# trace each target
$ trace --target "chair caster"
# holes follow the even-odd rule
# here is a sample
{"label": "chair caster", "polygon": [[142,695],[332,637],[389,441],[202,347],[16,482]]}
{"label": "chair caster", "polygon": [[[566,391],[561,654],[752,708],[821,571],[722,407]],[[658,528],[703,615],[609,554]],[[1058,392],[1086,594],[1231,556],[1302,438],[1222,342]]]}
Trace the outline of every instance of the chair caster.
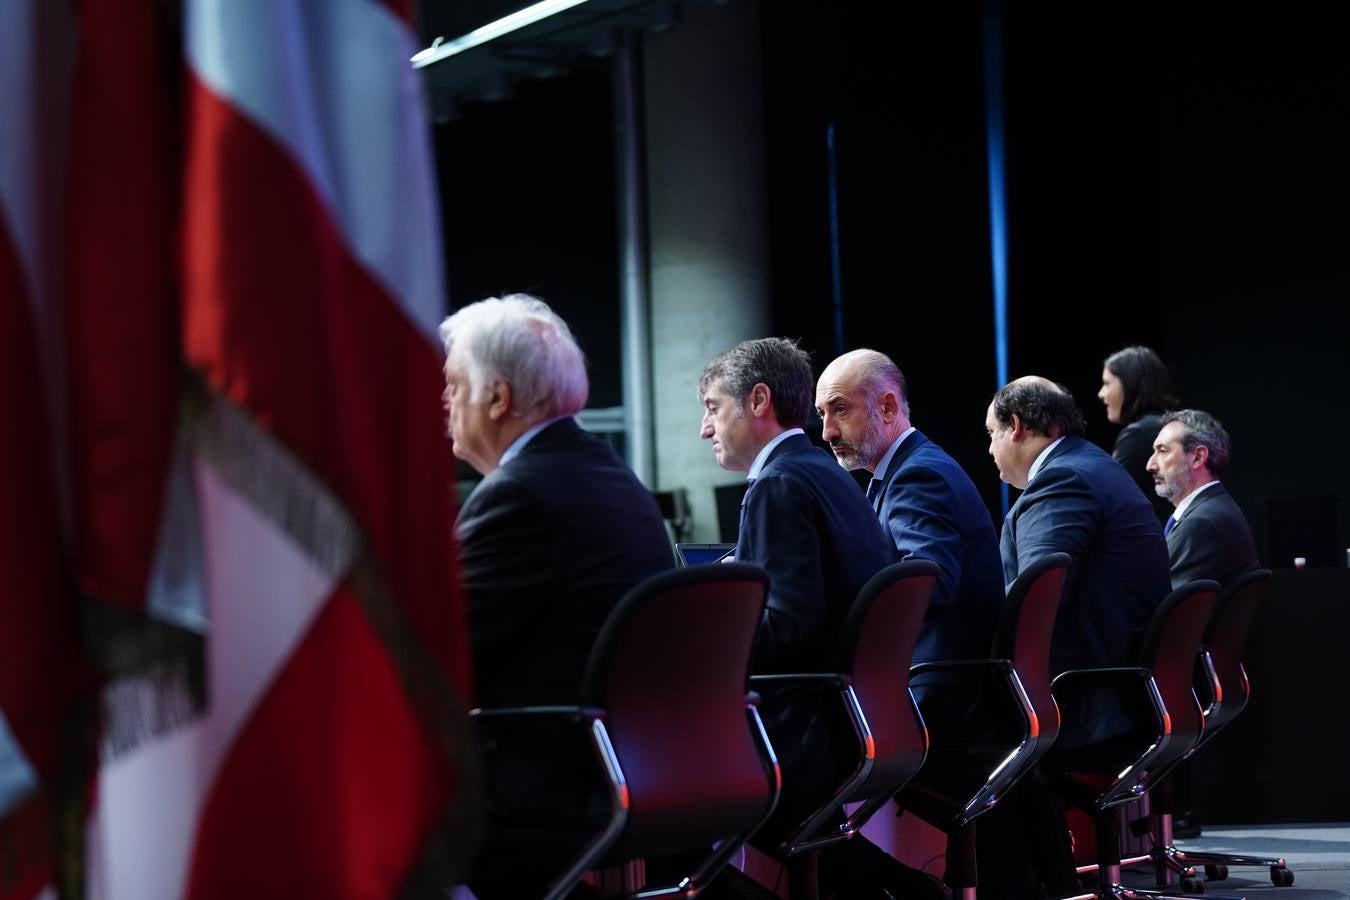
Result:
{"label": "chair caster", "polygon": [[1204,869],[1206,878],[1210,880],[1226,880],[1229,876],[1229,871],[1226,865],[1205,864]]}
{"label": "chair caster", "polygon": [[1270,876],[1272,884],[1276,886],[1288,887],[1294,885],[1294,873],[1286,867],[1272,866],[1270,869]]}
{"label": "chair caster", "polygon": [[1205,883],[1201,878],[1190,876],[1180,878],[1180,885],[1182,892],[1190,894],[1196,894],[1203,893],[1205,888]]}

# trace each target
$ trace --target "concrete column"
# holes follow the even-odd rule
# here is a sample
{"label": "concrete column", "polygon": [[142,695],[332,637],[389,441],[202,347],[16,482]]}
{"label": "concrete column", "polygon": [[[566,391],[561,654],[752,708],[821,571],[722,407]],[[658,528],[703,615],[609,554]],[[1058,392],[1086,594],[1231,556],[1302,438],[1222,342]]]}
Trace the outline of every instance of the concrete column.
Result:
{"label": "concrete column", "polygon": [[724,472],[714,462],[709,443],[697,437],[702,411],[696,396],[698,374],[712,357],[743,339],[768,336],[768,265],[758,5],[744,0],[725,5],[685,4],[686,20],[665,34],[649,37],[645,47],[645,91],[654,398],[656,488],[689,490],[695,541],[715,542],[719,537],[713,487],[743,481],[743,474]]}

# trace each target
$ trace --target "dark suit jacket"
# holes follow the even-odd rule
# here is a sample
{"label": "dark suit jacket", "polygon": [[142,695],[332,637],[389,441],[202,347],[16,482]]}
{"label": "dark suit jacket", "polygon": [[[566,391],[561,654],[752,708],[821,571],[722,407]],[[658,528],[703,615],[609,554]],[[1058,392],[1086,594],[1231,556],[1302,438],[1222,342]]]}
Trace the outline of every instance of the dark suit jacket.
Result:
{"label": "dark suit jacket", "polygon": [[1171,504],[1156,493],[1154,482],[1146,467],[1153,450],[1153,445],[1161,427],[1162,414],[1157,412],[1146,412],[1132,422],[1125,425],[1118,434],[1113,447],[1112,455],[1126,470],[1149,501],[1159,522],[1164,523],[1171,513]]}
{"label": "dark suit jacket", "polygon": [[820,668],[858,591],[870,577],[894,560],[894,551],[852,478],[824,451],[812,445],[804,435],[794,435],[776,446],[747,492],[735,558],[763,566],[771,576],[769,599],[756,646],[753,669],[758,673]]}
{"label": "dark suit jacket", "polygon": [[1051,665],[1054,672],[1075,668],[1127,665],[1154,609],[1170,589],[1167,547],[1150,506],[1120,464],[1083,438],[1066,437],[1054,450],[1006,516],[1001,537],[1005,582],[1010,584],[1026,567],[1049,553],[1064,551],[1076,561],[1072,584],[1058,614],[1052,644]]}
{"label": "dark suit jacket", "polygon": [[[1122,466],[1103,451],[1079,437],[1066,437],[1052,452],[1005,518],[1001,541],[1005,580],[1010,584],[1021,571],[1047,553],[1069,552],[1075,563],[1072,580],[1058,614],[1051,644],[1051,667],[1053,674],[1068,669],[1129,665],[1154,610],[1170,589],[1166,546],[1151,507]],[[1057,743],[1063,747],[1080,746],[1130,731],[1132,721],[1110,691],[1099,690],[1071,698],[1059,698],[1064,725]]]}
{"label": "dark suit jacket", "polygon": [[542,430],[514,458],[485,477],[464,504],[457,521],[467,595],[478,698],[482,706],[576,703],[587,657],[605,619],[624,593],[647,577],[674,566],[668,535],[653,497],[607,443],[583,431],[572,419],[563,419]]}
{"label": "dark suit jacket", "polygon": [[[794,435],[776,446],[746,494],[735,558],[765,567],[771,578],[768,605],[759,631],[752,668],[757,673],[823,670],[846,614],[863,583],[895,559],[895,551],[854,480],[826,452],[812,445],[804,435]],[[765,688],[761,713],[784,772],[784,795],[773,820],[757,837],[767,847],[806,810],[808,800],[819,800],[837,765],[848,756],[847,723],[834,717],[842,707],[836,699],[823,697],[818,688]]]}
{"label": "dark suit jacket", "polygon": [[1167,538],[1173,587],[1195,579],[1214,579],[1225,585],[1237,576],[1259,567],[1253,539],[1247,522],[1241,510],[1222,484],[1215,484],[1198,494],[1187,507]]}
{"label": "dark suit jacket", "polygon": [[914,662],[942,659],[983,658],[989,655],[1004,596],[999,549],[989,511],[970,478],[955,460],[917,429],[901,445],[884,473],[877,473],[883,484],[872,505],[903,559],[915,557],[937,562],[942,569],[914,654]]}

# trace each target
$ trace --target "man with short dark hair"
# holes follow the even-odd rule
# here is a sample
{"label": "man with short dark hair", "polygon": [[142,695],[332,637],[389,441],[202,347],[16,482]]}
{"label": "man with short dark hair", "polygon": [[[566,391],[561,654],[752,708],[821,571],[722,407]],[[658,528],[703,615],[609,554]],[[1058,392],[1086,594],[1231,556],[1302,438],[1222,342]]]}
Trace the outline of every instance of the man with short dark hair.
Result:
{"label": "man with short dark hair", "polygon": [[[1151,506],[1120,462],[1085,440],[1083,415],[1067,388],[1032,375],[1011,382],[996,393],[985,414],[991,454],[1003,481],[1022,491],[1004,521],[1000,540],[1005,582],[1010,584],[1029,566],[1050,553],[1067,552],[1075,563],[1070,585],[1057,614],[1050,654],[1051,671],[1127,665],[1143,631],[1169,588],[1166,546]],[[1005,800],[1004,816],[1015,818],[1022,827],[1004,830],[998,851],[1005,871],[995,875],[994,896],[1018,897],[1036,894],[1031,868],[1051,896],[1078,892],[1069,837],[1062,807],[1037,772],[1031,772]],[[1056,746],[1079,746],[1129,731],[1131,721],[1112,696],[1094,693],[1061,710],[1064,725]]]}
{"label": "man with short dark hair", "polygon": [[1029,565],[1054,552],[1067,552],[1074,560],[1073,583],[1057,617],[1051,653],[1051,670],[1126,665],[1154,610],[1169,590],[1167,549],[1149,503],[1117,461],[1084,439],[1083,415],[1068,390],[1045,379],[1031,376],[1013,381],[996,393],[986,413],[986,429],[990,436],[990,451],[1003,481],[1023,491],[1005,518],[1001,538],[1004,579],[1008,585]]}
{"label": "man with short dark hair", "polygon": [[808,355],[788,339],[770,338],[743,342],[719,355],[703,370],[698,395],[704,407],[700,436],[711,441],[717,463],[724,469],[748,473],[735,559],[762,565],[771,575],[770,594],[754,657],[755,672],[796,671],[820,664],[859,589],[870,577],[894,559],[889,543],[854,482],[805,436],[803,425],[811,405],[812,374]]}
{"label": "man with short dark hair", "polygon": [[[724,469],[747,472],[748,482],[735,558],[765,567],[771,578],[767,609],[759,631],[752,667],[756,674],[823,670],[849,608],[865,582],[896,558],[893,547],[854,481],[806,437],[803,427],[811,405],[813,379],[808,355],[789,340],[773,338],[742,342],[711,360],[700,377],[699,398],[704,407],[700,436],[711,441],[716,460]],[[751,841],[769,851],[827,797],[841,763],[852,764],[857,745],[834,706],[823,703],[817,687],[796,686],[765,691],[761,712],[783,771],[783,793],[773,818]],[[824,850],[819,856],[821,895],[862,896],[881,888],[913,900],[944,895],[940,884],[896,861],[859,835]]]}
{"label": "man with short dark hair", "polygon": [[1206,411],[1186,409],[1165,414],[1146,467],[1156,486],[1156,493],[1175,507],[1165,527],[1173,587],[1195,579],[1214,579],[1224,584],[1259,566],[1251,532],[1243,513],[1219,480],[1230,460],[1230,438],[1220,422]]}

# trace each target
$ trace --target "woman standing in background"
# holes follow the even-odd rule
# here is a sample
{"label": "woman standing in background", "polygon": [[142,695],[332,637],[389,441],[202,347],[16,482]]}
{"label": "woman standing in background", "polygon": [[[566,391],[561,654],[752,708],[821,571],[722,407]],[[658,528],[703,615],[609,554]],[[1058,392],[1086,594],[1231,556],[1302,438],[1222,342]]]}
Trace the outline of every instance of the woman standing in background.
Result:
{"label": "woman standing in background", "polygon": [[1112,450],[1113,457],[1124,466],[1153,505],[1160,523],[1165,522],[1171,511],[1171,505],[1156,494],[1152,477],[1145,469],[1160,427],[1161,413],[1177,407],[1179,401],[1173,390],[1170,375],[1162,359],[1150,347],[1135,345],[1120,350],[1105,358],[1102,373],[1102,386],[1097,395],[1105,406],[1108,422],[1123,426],[1117,437]]}

